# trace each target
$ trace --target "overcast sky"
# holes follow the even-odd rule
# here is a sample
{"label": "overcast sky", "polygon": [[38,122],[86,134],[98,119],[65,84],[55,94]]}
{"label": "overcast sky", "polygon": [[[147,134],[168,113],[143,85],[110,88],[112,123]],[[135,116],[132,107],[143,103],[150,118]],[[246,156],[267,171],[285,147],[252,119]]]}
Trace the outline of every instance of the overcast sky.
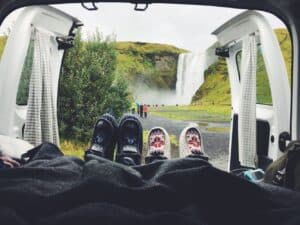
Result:
{"label": "overcast sky", "polygon": [[[215,41],[214,37],[210,35],[216,28],[231,18],[244,11],[235,9],[203,6],[173,5],[157,4],[149,5],[148,11],[142,12],[134,11],[134,4],[108,3],[98,3],[99,11],[88,11],[82,8],[80,4],[73,4],[57,5],[54,6],[80,19],[84,23],[83,34],[93,33],[98,28],[104,35],[115,34],[118,41],[135,41],[171,44],[181,48],[196,52],[202,51]],[[263,13],[271,24],[273,28],[284,27],[284,25],[280,20],[268,13]],[[18,13],[13,13],[4,22],[0,29],[1,33],[5,31],[16,19]]]}

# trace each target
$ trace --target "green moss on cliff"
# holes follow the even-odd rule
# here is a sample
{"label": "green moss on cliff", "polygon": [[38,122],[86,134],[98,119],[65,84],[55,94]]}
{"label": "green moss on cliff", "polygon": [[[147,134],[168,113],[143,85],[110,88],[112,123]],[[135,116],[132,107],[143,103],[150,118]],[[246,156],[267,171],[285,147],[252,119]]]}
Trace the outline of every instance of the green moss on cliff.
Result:
{"label": "green moss on cliff", "polygon": [[173,46],[164,44],[147,43],[137,42],[116,42],[117,56],[117,73],[121,75],[126,77],[133,86],[137,82],[141,82],[151,87],[155,87],[163,89],[174,89],[176,83],[177,63],[179,54],[188,51],[181,49],[177,48]]}
{"label": "green moss on cliff", "polygon": [[226,62],[223,58],[220,58],[217,62],[210,66],[205,72],[205,81],[204,83],[199,90],[198,90],[193,98],[193,103],[202,104],[230,104],[230,98],[231,100],[230,94],[229,81]]}

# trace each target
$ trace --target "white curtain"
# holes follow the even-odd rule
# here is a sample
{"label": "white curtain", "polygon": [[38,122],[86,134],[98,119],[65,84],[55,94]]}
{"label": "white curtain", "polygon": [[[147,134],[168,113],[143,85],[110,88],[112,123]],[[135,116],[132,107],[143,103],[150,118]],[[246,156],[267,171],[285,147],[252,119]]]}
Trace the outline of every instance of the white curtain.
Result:
{"label": "white curtain", "polygon": [[256,154],[256,78],[257,56],[257,46],[256,39],[255,35],[250,35],[243,40],[242,56],[241,69],[241,90],[240,99],[239,124],[238,128],[239,132],[239,155],[240,161],[243,166],[252,167],[256,166],[254,162]]}
{"label": "white curtain", "polygon": [[25,124],[24,139],[33,145],[36,146],[44,142],[49,142],[59,145],[59,140],[57,118],[57,110],[54,98],[53,97],[52,77],[51,64],[51,35],[38,29],[35,29],[33,34],[34,44],[34,52],[32,70],[30,81],[27,115]]}

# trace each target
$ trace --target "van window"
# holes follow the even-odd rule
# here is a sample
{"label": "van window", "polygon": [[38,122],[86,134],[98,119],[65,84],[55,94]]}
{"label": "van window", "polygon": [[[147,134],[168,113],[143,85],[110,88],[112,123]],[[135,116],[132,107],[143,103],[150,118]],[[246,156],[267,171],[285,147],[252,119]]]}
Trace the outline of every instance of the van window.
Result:
{"label": "van window", "polygon": [[32,69],[33,62],[34,42],[32,39],[28,47],[27,53],[23,67],[23,68],[19,85],[18,90],[16,102],[17,105],[27,105],[28,98],[29,92],[29,88],[30,80]]}
{"label": "van window", "polygon": [[[272,105],[272,99],[270,85],[267,72],[264,61],[260,46],[258,46],[257,57],[257,64],[256,93],[256,100],[257,104],[270,105]],[[241,63],[242,51],[238,51],[236,58],[238,67],[239,75],[240,78],[241,76]]]}

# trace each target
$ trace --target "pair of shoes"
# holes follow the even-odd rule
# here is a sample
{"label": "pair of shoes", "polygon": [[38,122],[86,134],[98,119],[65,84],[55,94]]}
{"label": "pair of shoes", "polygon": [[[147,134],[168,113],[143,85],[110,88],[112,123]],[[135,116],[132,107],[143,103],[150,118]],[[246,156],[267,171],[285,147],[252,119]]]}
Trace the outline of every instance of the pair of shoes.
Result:
{"label": "pair of shoes", "polygon": [[90,148],[85,152],[85,157],[90,154],[105,158],[112,161],[114,160],[115,148],[116,144],[118,144],[116,159],[117,162],[122,163],[126,165],[139,165],[141,162],[141,156],[143,144],[143,131],[142,126],[139,120],[135,117],[131,115],[125,116],[120,121],[119,125],[114,117],[109,114],[104,114],[97,122],[95,126]]}
{"label": "pair of shoes", "polygon": [[[151,129],[149,133],[148,140],[148,153],[145,159],[146,163],[150,163],[156,160],[163,160],[171,158],[170,149],[170,138],[167,132],[164,128],[160,127],[156,127]],[[200,132],[195,126],[191,126],[184,129],[181,133],[179,142],[180,154],[180,158],[190,157],[191,158],[200,158],[208,160],[208,157],[205,155],[204,150],[202,143],[202,137]]]}

